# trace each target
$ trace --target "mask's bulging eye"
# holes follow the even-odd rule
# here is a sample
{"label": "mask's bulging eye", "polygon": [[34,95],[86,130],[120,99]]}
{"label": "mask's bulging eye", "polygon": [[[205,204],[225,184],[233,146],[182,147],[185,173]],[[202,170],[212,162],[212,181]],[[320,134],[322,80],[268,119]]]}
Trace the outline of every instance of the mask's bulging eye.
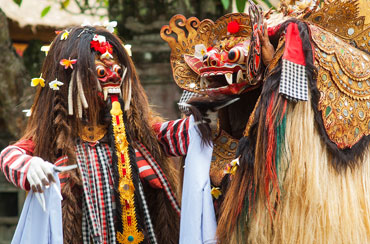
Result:
{"label": "mask's bulging eye", "polygon": [[242,48],[243,47],[235,47],[231,49],[228,54],[228,60],[233,63],[243,63],[245,62],[245,58],[244,51]]}
{"label": "mask's bulging eye", "polygon": [[106,71],[104,67],[102,66],[98,66],[96,67],[97,75],[99,78],[102,78],[106,76]]}
{"label": "mask's bulging eye", "polygon": [[122,73],[123,73],[121,66],[120,66],[116,64],[116,65],[113,66],[113,71],[117,73],[120,77],[122,77]]}

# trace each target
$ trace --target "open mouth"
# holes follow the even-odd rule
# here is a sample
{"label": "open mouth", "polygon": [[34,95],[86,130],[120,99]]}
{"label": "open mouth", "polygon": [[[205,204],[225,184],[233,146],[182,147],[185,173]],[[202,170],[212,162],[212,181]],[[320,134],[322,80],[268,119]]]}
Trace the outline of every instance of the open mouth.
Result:
{"label": "open mouth", "polygon": [[108,96],[108,94],[121,94],[121,90],[119,86],[117,85],[107,85],[109,86],[105,86],[102,88],[104,97],[104,101],[106,101]]}
{"label": "open mouth", "polygon": [[215,67],[205,67],[200,69],[201,79],[200,83],[202,88],[205,88],[207,92],[215,93],[217,92],[225,94],[236,94],[240,93],[247,84],[245,76],[245,69],[240,65],[236,64],[231,66]]}

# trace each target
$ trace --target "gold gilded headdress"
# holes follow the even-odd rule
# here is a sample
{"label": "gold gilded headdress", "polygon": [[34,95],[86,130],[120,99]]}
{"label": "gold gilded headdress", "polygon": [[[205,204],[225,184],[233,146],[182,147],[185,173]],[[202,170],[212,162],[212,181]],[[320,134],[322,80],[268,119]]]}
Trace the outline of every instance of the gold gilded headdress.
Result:
{"label": "gold gilded headdress", "polygon": [[[167,41],[171,49],[171,55],[170,60],[174,79],[178,86],[186,90],[199,93],[205,92],[201,86],[200,81],[200,76],[190,68],[184,59],[184,55],[193,55],[195,51],[195,45],[202,44],[206,47],[212,47],[220,44],[222,40],[229,38],[250,38],[252,30],[250,26],[250,19],[247,14],[239,13],[233,13],[223,16],[214,22],[208,19],[201,21],[195,17],[192,17],[187,19],[182,15],[176,15],[172,17],[168,25],[162,27],[161,32],[161,38]],[[229,23],[235,21],[240,25],[240,30],[236,33],[228,33],[227,28]]]}

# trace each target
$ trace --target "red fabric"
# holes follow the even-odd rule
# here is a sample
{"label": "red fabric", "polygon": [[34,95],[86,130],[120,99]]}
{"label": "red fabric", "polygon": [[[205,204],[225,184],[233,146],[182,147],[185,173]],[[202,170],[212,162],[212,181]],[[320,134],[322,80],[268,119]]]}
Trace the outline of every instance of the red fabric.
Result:
{"label": "red fabric", "polygon": [[140,151],[135,150],[136,156],[136,160],[137,166],[139,170],[139,175],[141,179],[147,181],[150,185],[152,187],[158,189],[162,189],[163,187],[161,183],[158,178],[153,169],[145,159],[141,153]]}
{"label": "red fabric", "polygon": [[16,146],[20,148],[21,148],[26,151],[27,154],[32,156],[34,151],[35,146],[32,140],[28,139],[29,140],[21,140],[15,143],[14,146]]}
{"label": "red fabric", "polygon": [[154,123],[152,126],[152,128],[156,134],[160,133],[160,130],[162,123],[156,122],[158,123]]}
{"label": "red fabric", "polygon": [[302,45],[302,41],[299,34],[298,26],[296,23],[292,23],[287,27],[285,36],[286,38],[285,49],[284,51],[283,58],[296,64],[302,65],[306,65],[305,61],[305,57],[303,51]]}

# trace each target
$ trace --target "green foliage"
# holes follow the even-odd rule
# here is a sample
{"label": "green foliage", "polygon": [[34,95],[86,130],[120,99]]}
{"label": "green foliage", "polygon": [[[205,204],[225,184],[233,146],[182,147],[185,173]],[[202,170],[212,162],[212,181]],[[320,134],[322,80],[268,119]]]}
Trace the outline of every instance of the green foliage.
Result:
{"label": "green foliage", "polygon": [[50,11],[51,7],[49,4],[48,6],[43,9],[41,13],[41,17],[43,17]]}
{"label": "green foliage", "polygon": [[230,0],[221,0],[222,4],[224,8],[224,9],[228,9],[230,4]]}
{"label": "green foliage", "polygon": [[23,0],[13,0],[13,2],[17,4],[19,7],[21,5],[22,1]]}
{"label": "green foliage", "polygon": [[61,8],[64,9],[66,9],[70,3],[70,0],[63,0],[65,1],[61,1],[61,2],[60,5],[61,3]]}
{"label": "green foliage", "polygon": [[246,0],[236,0],[236,6],[238,11],[240,12],[244,12],[245,6],[246,4]]}

